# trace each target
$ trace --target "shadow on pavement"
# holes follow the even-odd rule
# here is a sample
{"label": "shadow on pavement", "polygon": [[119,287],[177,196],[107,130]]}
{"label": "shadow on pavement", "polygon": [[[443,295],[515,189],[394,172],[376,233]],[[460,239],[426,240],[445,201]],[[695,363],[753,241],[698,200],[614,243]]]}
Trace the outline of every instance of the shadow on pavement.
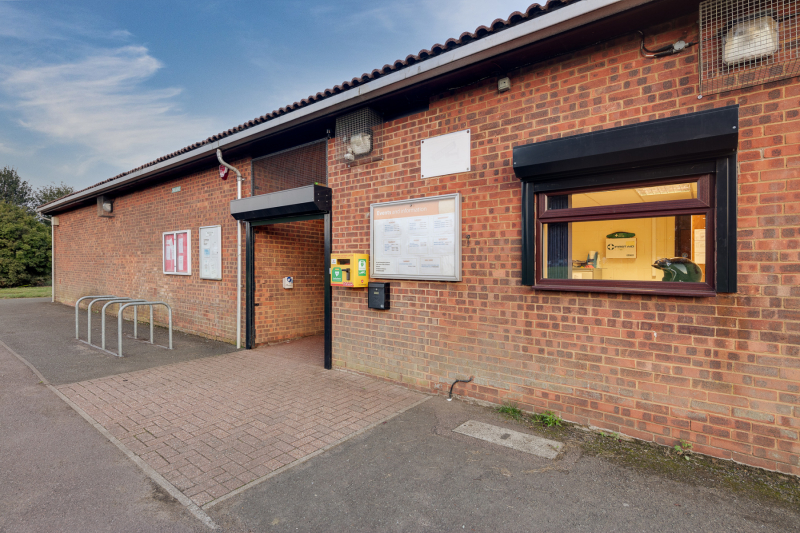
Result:
{"label": "shadow on pavement", "polygon": [[[133,321],[125,321],[123,328],[123,357],[121,358],[76,340],[74,307],[51,302],[45,298],[0,300],[0,339],[25,358],[54,385],[66,384],[237,351],[234,345],[174,331],[173,336],[173,350],[132,339]],[[106,348],[116,352],[117,346],[117,319],[109,316],[106,321]],[[100,314],[93,314],[92,344],[101,344]],[[155,327],[155,343],[165,347],[168,343],[168,332],[166,328]],[[83,308],[80,312],[80,339],[86,340],[87,311]],[[149,339],[149,325],[139,324],[139,337]],[[148,308],[142,308],[140,316],[147,316]]]}

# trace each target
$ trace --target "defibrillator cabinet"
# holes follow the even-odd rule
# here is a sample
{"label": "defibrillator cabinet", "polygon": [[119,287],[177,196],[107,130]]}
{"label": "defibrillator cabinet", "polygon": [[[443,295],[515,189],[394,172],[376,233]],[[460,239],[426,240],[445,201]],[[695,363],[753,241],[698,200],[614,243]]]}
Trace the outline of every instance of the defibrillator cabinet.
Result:
{"label": "defibrillator cabinet", "polygon": [[369,254],[331,254],[331,263],[330,267],[331,283],[332,286],[356,287],[367,287],[368,283],[369,261]]}

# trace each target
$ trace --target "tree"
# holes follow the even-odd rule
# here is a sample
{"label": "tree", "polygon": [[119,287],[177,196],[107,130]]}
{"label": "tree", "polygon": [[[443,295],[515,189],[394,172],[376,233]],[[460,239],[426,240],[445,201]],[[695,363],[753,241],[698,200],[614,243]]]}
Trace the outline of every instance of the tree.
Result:
{"label": "tree", "polygon": [[45,284],[50,273],[51,255],[51,237],[49,228],[40,222],[24,208],[4,201],[0,201],[0,287],[10,287],[34,284]]}
{"label": "tree", "polygon": [[[75,188],[62,182],[56,186],[54,181],[51,185],[46,185],[39,188],[32,194],[32,206],[37,207],[73,193]],[[40,218],[45,224],[50,225],[50,216],[40,215]]]}
{"label": "tree", "polygon": [[5,166],[0,172],[0,200],[10,204],[22,207],[30,212],[33,198],[31,186],[26,181],[22,180],[15,169]]}

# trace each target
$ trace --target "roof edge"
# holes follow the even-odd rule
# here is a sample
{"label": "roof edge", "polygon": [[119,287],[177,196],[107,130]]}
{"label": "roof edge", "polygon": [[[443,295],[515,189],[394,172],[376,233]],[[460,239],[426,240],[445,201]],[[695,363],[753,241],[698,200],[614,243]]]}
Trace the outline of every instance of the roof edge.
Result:
{"label": "roof edge", "polygon": [[38,213],[49,215],[59,213],[100,194],[111,192],[213,155],[217,149],[232,149],[261,138],[321,117],[332,115],[352,107],[361,106],[376,98],[491,58],[501,54],[536,42],[648,3],[653,0],[582,0],[562,7],[556,10],[428,59],[410,68],[399,70],[373,80],[347,91],[336,94],[278,117],[158,162],[112,180],[100,183],[35,208]]}

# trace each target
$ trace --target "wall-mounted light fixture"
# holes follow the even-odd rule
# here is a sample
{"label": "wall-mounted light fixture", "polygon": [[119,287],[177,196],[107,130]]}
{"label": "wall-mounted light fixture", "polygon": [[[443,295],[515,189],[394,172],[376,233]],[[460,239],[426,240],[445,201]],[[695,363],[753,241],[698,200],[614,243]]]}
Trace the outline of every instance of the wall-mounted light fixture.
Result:
{"label": "wall-mounted light fixture", "polygon": [[511,86],[510,78],[508,77],[503,77],[498,80],[498,91],[502,93],[503,92],[510,90]]}
{"label": "wall-mounted light fixture", "polygon": [[113,217],[113,203],[114,203],[113,199],[104,195],[102,195],[97,197],[98,216],[103,217]]}
{"label": "wall-mounted light fixture", "polygon": [[734,24],[725,35],[723,49],[723,61],[728,65],[769,56],[775,53],[778,49],[779,39],[777,22],[770,16],[762,16]]}

